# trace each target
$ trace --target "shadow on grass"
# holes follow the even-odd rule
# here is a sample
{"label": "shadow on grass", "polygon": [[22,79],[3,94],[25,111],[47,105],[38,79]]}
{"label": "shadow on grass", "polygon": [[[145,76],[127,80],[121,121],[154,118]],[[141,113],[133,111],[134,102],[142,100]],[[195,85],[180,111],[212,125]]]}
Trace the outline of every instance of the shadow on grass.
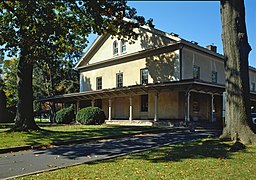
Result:
{"label": "shadow on grass", "polygon": [[13,127],[14,125],[14,123],[0,123],[0,131],[6,131],[4,130],[9,129]]}
{"label": "shadow on grass", "polygon": [[[145,160],[154,163],[158,163],[172,161],[172,162],[181,161],[184,159],[219,158],[230,158],[231,153],[228,151],[231,146],[216,139],[202,139],[207,137],[210,135],[216,137],[216,133],[211,134],[210,132],[193,133],[187,132],[174,132],[169,134],[149,134],[145,136],[136,136],[131,138],[114,141],[106,141],[98,143],[96,142],[91,144],[81,145],[78,144],[71,147],[65,147],[51,148],[47,150],[47,153],[54,154],[60,154],[70,159],[78,158],[82,156],[95,156],[102,155],[109,157],[121,154],[126,154],[135,150],[145,150],[161,144],[172,143],[170,145],[134,154],[126,157],[127,158],[137,160]],[[55,142],[94,137],[129,134],[137,132],[152,130],[154,127],[126,126],[90,126],[62,125],[60,126],[45,126],[42,131],[37,131],[26,134],[26,138],[25,140],[28,145],[46,145]],[[114,159],[107,161],[110,162],[115,161],[118,159]],[[84,151],[86,148],[86,155]]]}
{"label": "shadow on grass", "polygon": [[[92,125],[88,126],[82,125],[40,125],[41,130],[40,131],[36,131],[20,133],[21,136],[24,136],[24,140],[26,145],[46,145],[59,143],[64,141],[68,141],[81,139],[85,139],[94,137],[98,137],[118,135],[122,135],[152,130],[152,129],[152,127],[127,126],[118,126],[96,125]],[[12,125],[4,125],[0,126],[0,127],[3,131],[7,129],[5,128],[11,128]],[[12,132],[5,132],[7,135],[12,136]],[[154,129],[159,129],[157,128],[153,128]],[[20,134],[16,134],[14,135],[18,135]]]}
{"label": "shadow on grass", "polygon": [[154,149],[150,151],[140,153],[130,156],[130,158],[135,159],[142,159],[147,160],[154,163],[164,162],[175,161],[180,161],[184,159],[191,159],[212,158],[230,158],[231,152],[229,151],[230,145],[227,144],[222,142],[217,139],[200,139],[202,140],[198,140],[190,142],[185,142],[168,146],[163,147]]}

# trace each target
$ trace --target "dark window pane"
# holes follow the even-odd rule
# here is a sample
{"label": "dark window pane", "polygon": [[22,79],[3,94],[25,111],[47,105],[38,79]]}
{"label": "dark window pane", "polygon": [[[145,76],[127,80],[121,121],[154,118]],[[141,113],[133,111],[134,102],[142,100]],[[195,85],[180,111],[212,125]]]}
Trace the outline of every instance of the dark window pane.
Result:
{"label": "dark window pane", "polygon": [[212,71],[212,81],[213,83],[217,83],[217,72],[216,71]]}
{"label": "dark window pane", "polygon": [[251,83],[251,91],[255,91],[255,83]]}
{"label": "dark window pane", "polygon": [[96,89],[98,90],[102,89],[102,77],[97,77],[96,80]]}
{"label": "dark window pane", "polygon": [[141,84],[148,84],[148,69],[141,69]]}
{"label": "dark window pane", "polygon": [[113,46],[113,53],[114,55],[118,54],[118,42],[116,41],[114,41]]}
{"label": "dark window pane", "polygon": [[102,99],[97,99],[95,102],[96,107],[98,107],[102,109]]}
{"label": "dark window pane", "polygon": [[122,40],[121,49],[122,47],[121,51],[122,49],[122,53],[126,52],[126,41],[124,40]]}
{"label": "dark window pane", "polygon": [[196,79],[200,79],[200,67],[199,66],[195,66],[194,64],[193,69],[193,78]]}
{"label": "dark window pane", "polygon": [[200,104],[199,99],[195,97],[193,100],[193,112],[195,113],[199,113],[200,109]]}
{"label": "dark window pane", "polygon": [[148,112],[148,95],[141,95],[141,112]]}
{"label": "dark window pane", "polygon": [[116,79],[117,81],[117,88],[119,88],[123,87],[123,73],[117,73]]}

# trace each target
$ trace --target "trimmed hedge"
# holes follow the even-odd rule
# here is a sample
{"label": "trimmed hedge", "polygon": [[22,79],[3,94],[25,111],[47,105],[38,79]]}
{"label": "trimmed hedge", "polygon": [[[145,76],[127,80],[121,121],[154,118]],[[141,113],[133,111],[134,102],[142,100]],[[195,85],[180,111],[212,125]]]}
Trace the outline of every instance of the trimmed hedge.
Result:
{"label": "trimmed hedge", "polygon": [[103,110],[97,107],[87,107],[78,111],[77,115],[76,116],[76,121],[80,122],[81,124],[90,125],[99,125],[104,123],[106,118],[105,114],[104,114]]}
{"label": "trimmed hedge", "polygon": [[57,113],[56,111],[55,121],[56,123],[61,124],[68,124],[72,122],[73,120],[74,122],[75,116],[73,106],[72,104],[70,107],[66,108],[64,108],[60,110]]}

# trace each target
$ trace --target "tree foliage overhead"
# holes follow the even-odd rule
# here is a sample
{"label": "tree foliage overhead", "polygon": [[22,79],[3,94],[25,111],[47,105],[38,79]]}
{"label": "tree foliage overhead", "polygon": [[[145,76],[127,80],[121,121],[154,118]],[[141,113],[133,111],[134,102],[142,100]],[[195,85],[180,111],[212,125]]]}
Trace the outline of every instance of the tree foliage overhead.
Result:
{"label": "tree foliage overhead", "polygon": [[38,60],[42,61],[43,60],[50,61],[53,54],[61,56],[69,54],[73,54],[77,52],[81,52],[87,44],[87,37],[91,32],[101,34],[106,32],[119,36],[123,36],[129,39],[136,38],[137,34],[133,32],[133,28],[138,25],[131,21],[123,21],[124,16],[144,23],[144,18],[136,15],[136,10],[127,6],[125,1],[98,1],[94,0],[86,1],[76,1],[72,0],[52,1],[43,0],[41,1],[2,1],[0,5],[1,30],[0,33],[0,45],[6,46],[2,50],[2,52],[6,51],[10,56],[18,55],[16,53],[20,53],[21,47],[29,47],[29,51],[35,53],[27,55],[35,62]]}
{"label": "tree foliage overhead", "polygon": [[[82,52],[87,43],[87,37],[91,32],[101,34],[108,33],[131,40],[137,36],[133,29],[144,23],[144,18],[136,15],[136,10],[127,6],[126,1],[90,0],[83,1],[69,0],[50,1],[46,0],[34,1],[18,1],[2,0],[0,3],[0,43],[2,56],[6,53],[10,56],[17,56],[19,59],[17,74],[18,88],[18,98],[16,122],[14,130],[21,130],[38,129],[34,121],[33,114],[33,102],[32,79],[33,68],[34,64],[40,64],[44,62],[50,65],[54,60],[66,57],[73,57]],[[124,16],[134,21],[123,21]]]}

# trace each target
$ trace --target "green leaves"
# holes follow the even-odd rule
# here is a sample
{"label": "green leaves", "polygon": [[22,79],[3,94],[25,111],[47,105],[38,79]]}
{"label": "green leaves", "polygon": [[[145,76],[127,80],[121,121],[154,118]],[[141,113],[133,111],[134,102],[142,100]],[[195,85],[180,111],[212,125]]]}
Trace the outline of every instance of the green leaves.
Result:
{"label": "green leaves", "polygon": [[7,98],[7,105],[8,107],[17,105],[16,104],[18,99],[17,98],[17,79],[16,75],[17,71],[17,67],[18,59],[14,58],[13,58],[9,60],[4,60],[3,71],[3,81],[4,87],[3,87],[5,94]]}
{"label": "green leaves", "polygon": [[[61,84],[57,75],[53,75],[59,73],[58,64],[60,60],[72,60],[82,54],[83,49],[86,47],[88,35],[93,32],[99,34],[107,33],[129,39],[137,37],[137,34],[132,30],[140,24],[144,24],[144,18],[137,16],[135,10],[127,6],[125,1],[88,0],[83,1],[67,0],[50,1],[46,0],[34,1],[9,1],[5,0],[0,2],[0,51],[11,57],[18,57],[19,61],[18,65],[18,91],[19,99],[17,109],[17,115],[15,128],[19,130],[24,130],[27,128],[38,129],[33,121],[32,108],[32,92],[32,83],[31,78],[33,70],[33,66],[37,68],[41,66],[48,67],[43,70],[39,69],[36,73],[41,73],[41,75],[49,74],[46,78],[48,86],[44,89],[50,95],[56,95],[54,86],[60,87],[59,90],[62,91],[64,86],[69,90],[71,90],[72,83],[62,82]],[[123,21],[123,17],[127,17],[137,21]],[[41,79],[34,74],[35,81]],[[25,110],[30,113],[21,112]],[[40,85],[42,81],[38,81]]]}
{"label": "green leaves", "polygon": [[[88,34],[93,33],[101,34],[108,33],[129,39],[137,37],[135,32],[133,32],[133,28],[145,23],[145,19],[140,16],[136,16],[136,10],[127,6],[125,1],[107,1],[103,0],[99,1],[94,0],[82,1],[73,1],[64,0],[60,1],[4,1],[0,2],[1,11],[0,12],[0,25],[1,29],[0,34],[0,43],[2,50],[11,56],[18,55],[24,46],[29,46],[28,58],[33,60],[33,62],[42,61],[50,62],[57,58],[64,57],[66,53],[72,54],[72,51],[82,51],[86,46]],[[123,21],[124,16],[130,18],[138,21]]]}

